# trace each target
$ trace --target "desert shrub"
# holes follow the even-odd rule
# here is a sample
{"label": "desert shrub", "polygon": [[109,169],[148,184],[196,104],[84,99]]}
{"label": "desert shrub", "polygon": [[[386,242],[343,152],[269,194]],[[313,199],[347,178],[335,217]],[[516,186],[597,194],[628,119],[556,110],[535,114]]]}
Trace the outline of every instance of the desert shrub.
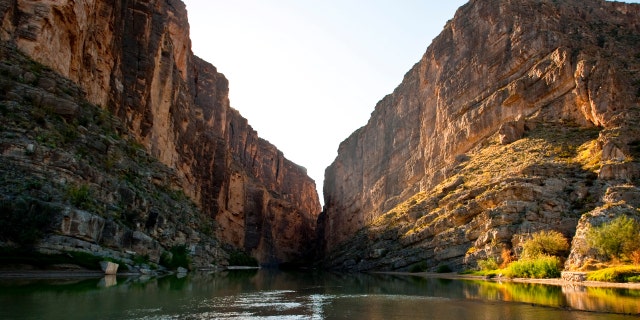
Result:
{"label": "desert shrub", "polygon": [[189,252],[186,245],[177,245],[170,248],[169,252],[165,252],[161,255],[159,263],[164,266],[170,269],[176,269],[179,267],[189,269],[190,259],[188,255]]}
{"label": "desert shrub", "polygon": [[513,262],[505,269],[505,275],[509,277],[520,278],[555,278],[560,277],[562,267],[559,258],[554,256],[540,255],[537,258],[533,259],[528,258]]}
{"label": "desert shrub", "polygon": [[132,259],[132,262],[133,260],[134,264],[139,265],[148,264],[150,259],[148,254],[144,255],[136,254]]}
{"label": "desert shrub", "polygon": [[547,231],[543,230],[533,234],[531,239],[528,240],[523,243],[523,248],[522,257],[525,259],[535,259],[541,255],[552,256],[565,256],[569,247],[567,239],[559,232],[552,230]]}
{"label": "desert shrub", "polygon": [[514,258],[511,250],[504,248],[503,249],[501,253],[502,262],[500,266],[500,268],[506,268],[510,263],[514,261]]}
{"label": "desert shrub", "polygon": [[236,266],[258,266],[258,261],[254,258],[250,256],[246,253],[238,250],[239,251],[232,251],[230,254],[229,261],[229,265]]}
{"label": "desert shrub", "polygon": [[640,249],[637,249],[632,252],[631,251],[630,258],[634,265],[640,265]]}
{"label": "desert shrub", "polygon": [[477,261],[478,265],[479,268],[484,271],[496,270],[500,268],[497,262],[494,257],[488,257],[490,258],[479,260]]}
{"label": "desert shrub", "polygon": [[452,272],[452,270],[449,265],[439,265],[436,270],[437,273],[448,273]]}
{"label": "desert shrub", "polygon": [[592,281],[617,282],[638,282],[640,279],[640,267],[634,266],[621,266],[617,267],[613,267],[600,270],[592,272],[587,275],[587,280]]}
{"label": "desert shrub", "polygon": [[640,249],[640,226],[637,221],[624,215],[621,215],[607,223],[601,225],[590,229],[587,234],[587,240],[590,246],[594,248],[604,255],[612,259],[620,259],[623,255],[630,256],[635,251]]}
{"label": "desert shrub", "polygon": [[82,184],[83,185],[72,185],[67,188],[66,193],[66,197],[72,205],[82,209],[88,209],[92,202],[92,196],[90,188],[86,185]]}
{"label": "desert shrub", "polygon": [[422,262],[416,263],[410,266],[409,271],[409,272],[414,273],[424,272],[426,271],[428,267],[426,262],[424,261]]}

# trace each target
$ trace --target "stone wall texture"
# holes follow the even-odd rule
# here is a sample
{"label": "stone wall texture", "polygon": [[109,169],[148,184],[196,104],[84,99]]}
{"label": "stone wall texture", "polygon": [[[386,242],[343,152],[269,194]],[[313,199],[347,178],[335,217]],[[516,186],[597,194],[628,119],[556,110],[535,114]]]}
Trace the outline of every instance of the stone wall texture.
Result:
{"label": "stone wall texture", "polygon": [[126,128],[151,154],[177,173],[182,189],[218,224],[217,233],[219,239],[249,253],[265,264],[298,261],[314,239],[316,218],[321,210],[314,181],[308,177],[305,169],[286,159],[281,151],[267,141],[260,138],[243,117],[229,105],[227,80],[215,67],[192,54],[186,7],[180,0],[111,1],[107,0],[55,1],[1,0],[0,5],[0,40],[12,43],[27,55],[80,85],[89,101],[109,110],[124,122]]}
{"label": "stone wall texture", "polygon": [[[640,5],[597,0],[537,1],[473,0],[460,8],[395,90],[377,104],[367,124],[341,143],[337,157],[325,173],[324,193],[325,209],[319,221],[323,250],[332,267],[348,266],[363,269],[380,268],[397,269],[426,258],[432,265],[449,262],[460,266],[469,248],[483,248],[488,241],[511,244],[514,234],[521,232],[528,208],[541,215],[548,213],[551,218],[529,230],[556,228],[572,238],[581,213],[562,206],[552,210],[544,203],[569,200],[567,190],[577,183],[569,170],[554,170],[539,168],[511,173],[510,178],[541,178],[541,184],[522,188],[520,181],[507,190],[495,194],[491,204],[477,197],[487,190],[469,193],[458,201],[442,198],[459,187],[466,187],[479,177],[467,177],[443,192],[442,184],[457,174],[473,152],[480,150],[496,135],[501,144],[509,145],[540,125],[600,130],[594,139],[594,152],[598,155],[597,183],[631,183],[634,190],[639,172],[636,145],[640,139],[638,124],[640,88],[639,73]],[[413,225],[421,215],[442,224],[426,234],[407,240],[404,236],[407,229],[399,228],[401,233],[386,240],[375,234],[383,231],[373,226],[386,214],[404,203],[417,213],[415,217],[404,215],[404,223]],[[408,247],[415,249],[378,263],[381,253]],[[606,186],[591,193],[589,200],[599,204],[605,203]],[[405,203],[418,193],[434,203]],[[357,236],[364,230],[368,230],[368,236]],[[437,208],[445,208],[443,213],[435,214]],[[396,244],[380,245],[387,240]],[[405,245],[395,245],[404,238]],[[558,178],[557,184],[547,178]],[[499,215],[496,207],[504,207]],[[516,183],[505,178],[504,183]]]}

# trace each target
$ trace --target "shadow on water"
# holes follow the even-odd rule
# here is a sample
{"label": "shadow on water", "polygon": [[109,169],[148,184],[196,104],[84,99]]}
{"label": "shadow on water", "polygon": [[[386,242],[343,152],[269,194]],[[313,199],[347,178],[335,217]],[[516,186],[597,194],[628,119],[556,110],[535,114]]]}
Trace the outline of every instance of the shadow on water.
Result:
{"label": "shadow on water", "polygon": [[[482,281],[457,280],[381,274],[342,274],[318,272],[280,272],[272,270],[235,270],[215,273],[191,273],[186,276],[144,277],[107,277],[99,279],[48,279],[44,280],[0,279],[0,319],[31,319],[45,316],[49,319],[84,319],[89,318],[118,319],[229,319],[233,318],[260,319],[280,318],[289,319],[323,319],[344,318],[415,319],[431,313],[435,319],[452,316],[463,318],[509,318],[512,313],[531,313],[531,319],[553,319],[561,317],[588,319],[627,319],[626,315],[640,315],[640,290],[560,286]],[[73,305],[73,312],[69,313],[69,304]]]}

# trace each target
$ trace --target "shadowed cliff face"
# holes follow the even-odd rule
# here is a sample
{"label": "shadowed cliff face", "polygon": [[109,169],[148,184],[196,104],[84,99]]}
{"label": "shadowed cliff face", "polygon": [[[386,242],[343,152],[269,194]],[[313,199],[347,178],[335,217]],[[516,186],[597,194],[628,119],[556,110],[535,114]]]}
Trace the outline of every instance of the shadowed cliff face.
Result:
{"label": "shadowed cliff face", "polygon": [[[516,247],[522,235],[542,229],[558,229],[572,238],[581,214],[592,209],[576,202],[597,206],[607,202],[605,195],[609,187],[621,183],[632,183],[634,190],[639,175],[636,142],[640,140],[638,125],[640,86],[639,46],[640,34],[640,6],[600,1],[524,1],[476,0],[462,6],[396,89],[378,103],[367,124],[341,143],[336,160],[326,171],[324,187],[325,209],[318,221],[328,265],[335,268],[366,269],[405,269],[413,263],[427,259],[430,268],[444,262],[458,267],[499,252],[501,247]],[[575,150],[588,141],[596,165],[586,169],[553,162],[563,154],[552,152],[527,168],[512,166],[509,160],[483,179],[481,168],[470,165],[494,166],[497,160],[486,160],[488,149],[504,157],[525,154],[525,148],[536,154],[535,143],[509,149],[512,144],[527,136]],[[568,139],[567,127],[585,130]],[[584,185],[579,201],[568,196]],[[552,132],[558,135],[549,141],[545,134]],[[490,196],[491,201],[485,203],[482,196]],[[597,181],[584,182],[598,176]],[[600,132],[594,136],[589,130]]]}
{"label": "shadowed cliff face", "polygon": [[191,50],[186,8],[180,0],[154,1],[118,1],[96,0],[47,2],[22,0],[1,0],[0,16],[2,20],[1,39],[15,44],[23,52],[79,84],[85,91],[89,101],[107,108],[119,117],[140,143],[164,164],[176,170],[186,194],[200,204],[203,211],[218,222],[217,234],[222,241],[249,252],[264,264],[298,261],[309,247],[315,233],[315,219],[321,209],[313,181],[307,175],[305,169],[287,160],[277,148],[259,137],[244,118],[228,104],[228,80],[210,64],[194,56]]}

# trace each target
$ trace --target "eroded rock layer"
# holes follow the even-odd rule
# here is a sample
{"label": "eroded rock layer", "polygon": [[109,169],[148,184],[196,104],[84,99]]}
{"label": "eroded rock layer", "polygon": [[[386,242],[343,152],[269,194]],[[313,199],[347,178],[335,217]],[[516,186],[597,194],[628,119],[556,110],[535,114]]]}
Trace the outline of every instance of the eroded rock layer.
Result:
{"label": "eroded rock layer", "polygon": [[1,39],[12,44],[31,57],[77,83],[85,90],[88,101],[110,110],[122,120],[126,128],[150,153],[175,171],[186,194],[197,202],[203,211],[217,221],[216,233],[221,240],[248,252],[264,264],[298,261],[313,239],[316,216],[321,209],[313,181],[307,175],[305,169],[287,160],[277,148],[259,137],[243,117],[229,105],[227,79],[210,64],[192,55],[186,9],[180,0],[116,1],[96,0],[58,1],[1,0],[0,5]]}
{"label": "eroded rock layer", "polygon": [[581,215],[603,207],[628,206],[625,212],[637,213],[633,204],[624,201],[612,202],[605,196],[619,185],[629,184],[623,193],[629,198],[637,189],[640,174],[638,161],[640,76],[640,5],[595,0],[536,1],[476,0],[462,6],[396,89],[378,103],[367,124],[355,132],[340,145],[337,158],[326,171],[324,187],[325,209],[318,220],[327,266],[360,270],[377,269],[407,269],[415,263],[424,262],[431,269],[445,263],[457,269],[474,264],[476,259],[499,255],[502,248],[515,249],[523,238],[537,230],[556,229],[572,239]]}

